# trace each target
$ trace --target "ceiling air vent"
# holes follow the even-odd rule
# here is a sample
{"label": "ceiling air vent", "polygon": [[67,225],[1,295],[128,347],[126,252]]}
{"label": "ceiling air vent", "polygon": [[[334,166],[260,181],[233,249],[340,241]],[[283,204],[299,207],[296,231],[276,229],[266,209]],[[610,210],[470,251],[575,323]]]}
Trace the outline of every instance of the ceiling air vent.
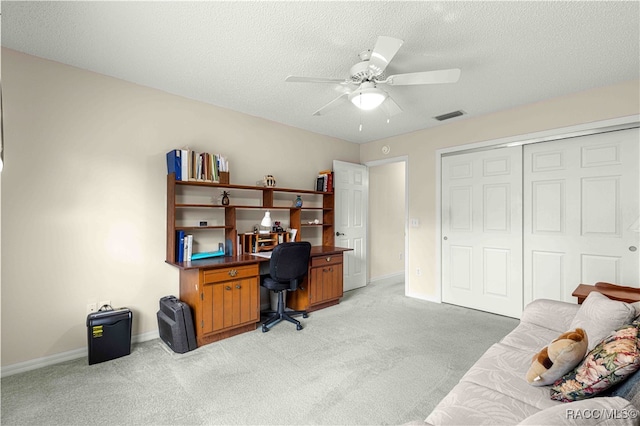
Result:
{"label": "ceiling air vent", "polygon": [[464,113],[462,110],[458,110],[448,113],[444,114],[434,117],[437,121],[442,121],[450,119],[464,115]]}

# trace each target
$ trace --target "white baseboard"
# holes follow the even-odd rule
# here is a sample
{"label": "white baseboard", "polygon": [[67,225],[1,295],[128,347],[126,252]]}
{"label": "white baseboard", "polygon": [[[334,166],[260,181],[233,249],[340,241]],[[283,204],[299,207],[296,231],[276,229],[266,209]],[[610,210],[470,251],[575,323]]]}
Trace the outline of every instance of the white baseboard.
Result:
{"label": "white baseboard", "polygon": [[370,283],[393,284],[403,282],[405,277],[404,271],[400,271],[395,273],[374,277],[369,280]]}
{"label": "white baseboard", "polygon": [[[88,347],[77,349],[48,356],[31,360],[10,365],[2,367],[1,370],[0,377],[5,377],[24,372],[29,371],[48,366],[88,356]],[[138,343],[159,338],[159,333],[157,329],[152,331],[133,336],[132,337],[132,344]]]}
{"label": "white baseboard", "polygon": [[423,294],[411,292],[409,292],[405,294],[407,295],[405,296],[421,300],[437,303],[441,303],[441,299],[435,296],[426,296]]}

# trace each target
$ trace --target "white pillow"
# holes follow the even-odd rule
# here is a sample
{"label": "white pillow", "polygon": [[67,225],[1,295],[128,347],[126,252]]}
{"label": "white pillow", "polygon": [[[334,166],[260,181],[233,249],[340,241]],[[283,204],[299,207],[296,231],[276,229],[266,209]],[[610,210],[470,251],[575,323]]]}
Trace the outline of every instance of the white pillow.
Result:
{"label": "white pillow", "polygon": [[636,315],[636,310],[632,305],[624,302],[612,300],[598,292],[592,291],[587,297],[579,309],[569,328],[571,329],[582,328],[586,331],[588,342],[588,350],[593,349],[602,339],[606,337],[612,332],[623,325],[630,323]]}

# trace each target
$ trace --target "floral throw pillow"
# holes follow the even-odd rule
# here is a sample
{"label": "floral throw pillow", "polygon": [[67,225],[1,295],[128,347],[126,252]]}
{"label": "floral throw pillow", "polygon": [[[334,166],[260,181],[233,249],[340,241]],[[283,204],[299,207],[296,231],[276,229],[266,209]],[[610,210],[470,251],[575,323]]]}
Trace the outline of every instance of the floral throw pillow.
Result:
{"label": "floral throw pillow", "polygon": [[551,399],[566,402],[576,401],[594,396],[622,381],[640,368],[640,320],[621,327],[600,342],[589,352],[584,360],[572,371],[556,381],[551,389]]}

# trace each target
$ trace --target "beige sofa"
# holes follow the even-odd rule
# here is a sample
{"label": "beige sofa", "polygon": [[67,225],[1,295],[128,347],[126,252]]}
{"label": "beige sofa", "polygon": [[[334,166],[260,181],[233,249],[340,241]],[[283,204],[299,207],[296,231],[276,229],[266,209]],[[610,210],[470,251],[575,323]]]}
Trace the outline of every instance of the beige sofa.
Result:
{"label": "beige sofa", "polygon": [[[624,399],[618,396],[607,397],[601,396],[568,403],[551,400],[549,386],[535,387],[526,382],[525,375],[531,364],[532,356],[562,333],[577,327],[585,328],[589,341],[589,350],[616,328],[634,320],[638,313],[635,305],[610,300],[595,291],[580,305],[548,300],[536,300],[525,308],[519,325],[499,342],[490,347],[426,419],[425,423],[438,426],[447,425],[491,425],[544,424],[561,425],[565,424],[640,425],[636,406],[640,407],[640,397],[639,392]],[[640,372],[631,376],[639,383],[636,388],[640,389]],[[607,391],[612,392],[616,386]]]}

